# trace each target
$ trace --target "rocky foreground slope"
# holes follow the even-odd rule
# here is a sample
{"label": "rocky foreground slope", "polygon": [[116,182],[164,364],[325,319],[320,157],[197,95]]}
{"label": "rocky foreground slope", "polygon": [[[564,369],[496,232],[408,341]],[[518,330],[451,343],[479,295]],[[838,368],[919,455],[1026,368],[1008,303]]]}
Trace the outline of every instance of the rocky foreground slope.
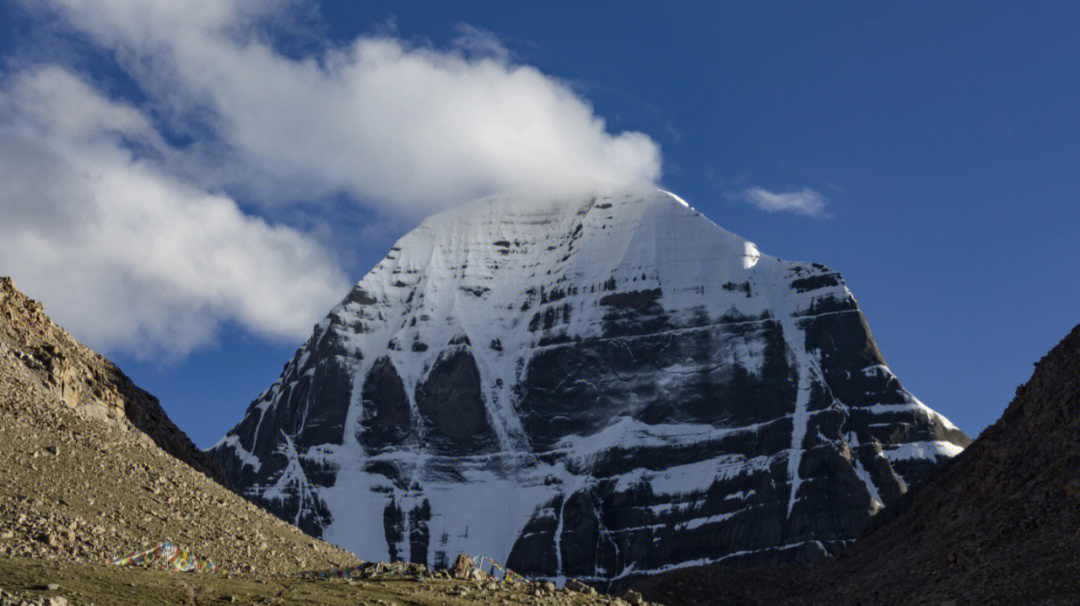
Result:
{"label": "rocky foreground slope", "polygon": [[85,417],[97,419],[122,430],[134,428],[163,450],[219,482],[225,481],[221,470],[178,429],[167,416],[155,397],[136,386],[114,365],[98,353],[82,345],[49,319],[40,303],[27,298],[16,289],[10,278],[0,276],[0,360],[4,365],[5,377],[11,380],[29,381],[38,392],[75,410]]}
{"label": "rocky foreground slope", "polygon": [[624,598],[567,588],[490,580],[466,580],[431,574],[351,579],[308,579],[291,576],[194,574],[45,560],[0,558],[0,606],[204,606],[220,604],[294,606],[657,606],[643,601],[639,596],[628,594]]}
{"label": "rocky foreground slope", "polygon": [[45,557],[77,562],[102,562],[170,538],[230,570],[291,571],[357,562],[352,554],[313,539],[256,507],[213,480],[221,472],[174,426],[153,397],[133,385],[112,363],[77,342],[47,317],[41,305],[20,293],[8,278],[0,278],[0,470],[0,556]]}
{"label": "rocky foreground slope", "polygon": [[638,586],[647,597],[671,605],[753,605],[869,604],[1035,604],[1048,605],[1080,604],[1080,329],[1080,325],[1037,364],[1032,378],[1019,389],[1003,416],[939,473],[895,507],[897,513],[859,541],[837,561],[810,567],[793,567],[772,571],[739,571],[717,567],[694,568],[665,574],[643,582]]}
{"label": "rocky foreground slope", "polygon": [[458,552],[487,554],[526,574],[557,579],[577,576],[602,586],[676,567],[719,561],[745,565],[816,559],[842,550],[874,514],[969,443],[963,433],[907,392],[884,363],[855,300],[839,274],[819,264],[788,262],[763,254],[751,243],[716,226],[677,197],[657,190],[616,190],[605,195],[555,200],[516,195],[490,197],[428,219],[401,240],[322,322],[271,387],[254,401],[241,421],[210,452],[244,494],[298,526],[370,559],[402,559],[442,566]]}

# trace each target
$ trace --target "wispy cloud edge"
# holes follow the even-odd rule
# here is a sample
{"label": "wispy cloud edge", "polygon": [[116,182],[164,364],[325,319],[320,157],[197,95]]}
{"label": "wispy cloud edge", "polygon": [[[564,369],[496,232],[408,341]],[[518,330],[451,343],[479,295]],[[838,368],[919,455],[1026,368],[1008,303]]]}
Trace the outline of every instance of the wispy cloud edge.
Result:
{"label": "wispy cloud edge", "polygon": [[829,216],[826,211],[827,201],[825,196],[813,189],[806,187],[798,191],[782,192],[772,192],[758,186],[745,188],[731,197],[749,204],[760,210],[771,213],[780,212],[788,212],[816,218],[825,218]]}

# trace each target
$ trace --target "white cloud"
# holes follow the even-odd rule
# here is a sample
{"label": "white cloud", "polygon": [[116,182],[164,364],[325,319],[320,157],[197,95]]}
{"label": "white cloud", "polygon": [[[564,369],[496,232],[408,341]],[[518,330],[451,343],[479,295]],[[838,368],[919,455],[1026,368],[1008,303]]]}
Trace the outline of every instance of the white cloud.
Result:
{"label": "white cloud", "polygon": [[[56,65],[25,65],[0,84],[0,268],[78,337],[97,348],[177,358],[213,341],[226,322],[264,336],[298,339],[343,295],[348,285],[339,263],[319,243],[311,226],[333,221],[343,199],[377,217],[409,221],[456,203],[498,190],[523,189],[560,193],[592,187],[598,182],[653,183],[661,176],[659,145],[641,132],[612,133],[586,100],[561,81],[513,61],[511,53],[492,34],[462,25],[451,48],[441,50],[377,34],[336,46],[305,29],[313,6],[301,0],[246,3],[235,0],[134,1],[112,0],[56,0],[49,5],[50,27],[63,23],[106,51],[139,89],[127,102],[109,98],[92,79]],[[282,55],[271,42],[283,35],[312,42],[310,56]],[[273,224],[251,213],[288,218],[288,224]]]}
{"label": "white cloud", "polygon": [[64,13],[72,24],[114,50],[145,91],[176,118],[209,117],[216,144],[195,146],[197,158],[188,158],[190,172],[204,182],[238,188],[264,202],[308,200],[342,192],[379,208],[414,217],[484,194],[509,189],[574,191],[601,182],[653,183],[661,176],[660,147],[641,132],[610,133],[589,103],[562,82],[531,67],[512,63],[505,48],[491,34],[464,26],[456,47],[441,51],[388,37],[371,35],[300,60],[281,55],[257,33],[259,26],[287,14],[294,3],[277,3],[263,13],[253,14],[249,4],[220,0],[139,3],[63,0]]}
{"label": "white cloud", "polygon": [[807,188],[797,191],[778,193],[774,193],[759,187],[751,187],[744,190],[733,197],[750,204],[761,210],[768,212],[775,212],[786,211],[813,217],[825,217],[826,200],[823,195],[813,189]]}
{"label": "white cloud", "polygon": [[243,214],[232,199],[203,191],[163,173],[155,163],[133,149],[153,155],[169,150],[141,113],[126,105],[108,100],[73,75],[56,67],[16,76],[0,92],[0,262],[0,271],[13,276],[25,293],[45,301],[50,314],[81,339],[95,347],[152,356],[178,357],[212,341],[223,322],[234,322],[264,337],[302,339],[316,320],[347,291],[347,281],[333,260],[311,239],[300,232]]}

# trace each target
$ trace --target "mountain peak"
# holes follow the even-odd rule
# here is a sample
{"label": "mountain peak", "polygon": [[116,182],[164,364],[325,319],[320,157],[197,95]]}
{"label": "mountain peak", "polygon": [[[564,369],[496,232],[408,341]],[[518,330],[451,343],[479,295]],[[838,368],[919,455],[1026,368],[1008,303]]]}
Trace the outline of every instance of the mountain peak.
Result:
{"label": "mountain peak", "polygon": [[400,240],[320,324],[283,373],[211,452],[245,494],[308,530],[372,559],[399,558],[439,565],[459,552],[490,554],[523,574],[617,584],[653,571],[713,560],[749,565],[826,556],[842,549],[877,511],[967,444],[966,436],[903,389],[880,355],[858,306],[839,274],[819,264],[786,262],[760,253],[754,244],[717,226],[676,196],[656,189],[620,189],[563,198],[510,194],[491,196],[429,218]]}

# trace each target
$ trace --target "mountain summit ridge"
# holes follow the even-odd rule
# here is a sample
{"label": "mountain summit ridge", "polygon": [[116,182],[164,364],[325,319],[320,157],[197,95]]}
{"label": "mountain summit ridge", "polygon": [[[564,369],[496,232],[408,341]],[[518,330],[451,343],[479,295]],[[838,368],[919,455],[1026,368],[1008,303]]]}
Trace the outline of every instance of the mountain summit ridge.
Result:
{"label": "mountain summit ridge", "polygon": [[718,227],[672,193],[636,188],[577,198],[491,196],[431,217],[402,238],[321,323],[273,385],[255,400],[239,423],[209,453],[247,496],[312,532],[370,559],[401,558],[439,565],[460,552],[491,554],[521,573],[606,583],[679,566],[723,560],[747,564],[822,557],[840,551],[881,507],[969,442],[961,431],[904,390],[882,359],[855,301],[839,274],[819,264],[787,262],[761,253],[753,243]]}

